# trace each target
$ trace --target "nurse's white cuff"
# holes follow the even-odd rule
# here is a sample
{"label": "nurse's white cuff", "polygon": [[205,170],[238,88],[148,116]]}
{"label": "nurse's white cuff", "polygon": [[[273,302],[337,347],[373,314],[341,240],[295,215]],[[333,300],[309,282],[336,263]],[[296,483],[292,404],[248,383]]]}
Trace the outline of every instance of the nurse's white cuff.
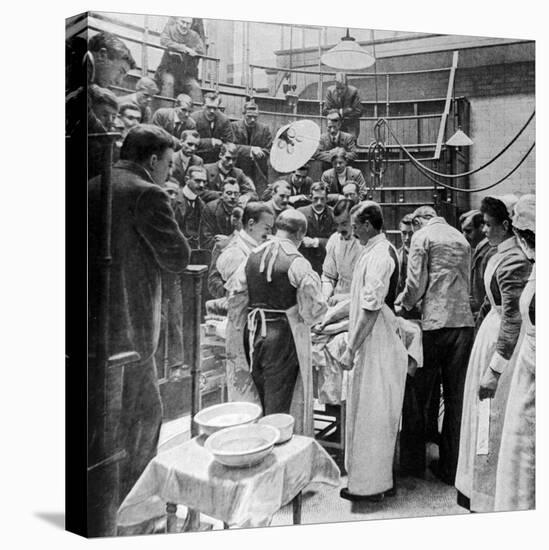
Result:
{"label": "nurse's white cuff", "polygon": [[504,358],[496,352],[494,354],[490,363],[490,369],[500,374],[504,371],[506,367],[509,362],[509,360]]}

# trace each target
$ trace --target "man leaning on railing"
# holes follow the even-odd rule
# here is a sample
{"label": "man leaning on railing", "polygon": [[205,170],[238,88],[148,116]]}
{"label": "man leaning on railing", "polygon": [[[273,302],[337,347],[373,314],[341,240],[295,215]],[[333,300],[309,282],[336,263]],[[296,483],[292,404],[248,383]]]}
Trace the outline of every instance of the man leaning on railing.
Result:
{"label": "man leaning on railing", "polygon": [[205,48],[204,43],[199,34],[190,28],[194,19],[187,17],[170,17],[160,37],[160,45],[168,49],[164,53],[157,69],[155,77],[161,90],[161,95],[171,97],[183,93],[190,95],[194,102],[202,103],[202,91],[197,81],[198,73],[198,57],[205,55]]}

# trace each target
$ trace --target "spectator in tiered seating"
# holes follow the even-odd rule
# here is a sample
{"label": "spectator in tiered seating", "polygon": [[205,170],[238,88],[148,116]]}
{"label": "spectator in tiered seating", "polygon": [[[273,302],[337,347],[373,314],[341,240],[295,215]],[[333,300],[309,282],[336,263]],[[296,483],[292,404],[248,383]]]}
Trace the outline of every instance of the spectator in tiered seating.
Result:
{"label": "spectator in tiered seating", "polygon": [[[283,178],[289,184],[291,192],[290,198],[289,200],[290,204],[296,208],[307,205],[311,203],[310,196],[310,189],[314,181],[308,175],[309,167],[308,165],[304,165]],[[269,201],[273,195],[273,184],[270,184],[262,195],[262,201]]]}
{"label": "spectator in tiered seating", "polygon": [[[68,151],[68,158],[79,158],[83,161],[76,164],[85,167],[84,159],[87,155],[87,176],[90,180],[101,170],[102,146],[98,141],[86,140],[87,134],[105,132],[104,126],[92,111],[91,107],[93,103],[92,90],[92,84],[102,88],[113,85],[120,85],[127,72],[135,66],[135,62],[127,46],[115,35],[105,32],[100,32],[92,37],[89,41],[85,58],[87,82],[81,81],[81,87],[70,92],[66,98],[66,129],[67,135],[75,137],[69,142]],[[83,151],[87,144],[87,151]]]}
{"label": "spectator in tiered seating", "polygon": [[234,165],[237,154],[237,146],[231,143],[224,143],[221,147],[218,161],[210,164],[206,164],[205,167],[208,177],[207,189],[204,194],[203,200],[206,202],[219,198],[221,194],[222,185],[225,180],[229,178],[233,178],[238,182],[242,196],[240,200],[243,204],[248,200],[257,198],[253,181],[248,177],[244,173],[241,169],[235,167]]}
{"label": "spectator in tiered seating", "polygon": [[141,123],[141,111],[135,104],[131,103],[122,103],[119,107],[119,117],[122,123],[123,127],[123,138],[127,134],[130,129],[137,125]]}
{"label": "spectator in tiered seating", "polygon": [[188,240],[190,246],[193,250],[201,248],[200,243],[202,218],[205,205],[201,198],[206,184],[207,178],[204,168],[201,166],[191,166],[186,173],[184,180],[184,185],[180,189],[175,209],[176,217],[181,230]]}
{"label": "spectator in tiered seating", "polygon": [[327,190],[325,184],[316,181],[311,188],[311,196],[312,204],[297,209],[304,214],[307,220],[307,231],[299,250],[310,263],[316,273],[322,275],[322,267],[326,254],[326,245],[329,238],[335,230],[335,224],[333,214],[331,209],[327,204]]}
{"label": "spectator in tiered seating", "polygon": [[348,166],[346,151],[342,148],[338,148],[332,155],[331,160],[333,167],[322,174],[321,180],[328,185],[329,202],[336,201],[340,198],[338,195],[343,195],[343,187],[350,181],[356,182],[359,188],[359,197],[362,198],[367,194],[366,183],[362,173],[359,169],[352,168]]}
{"label": "spectator in tiered seating", "polygon": [[201,138],[198,153],[203,159],[205,163],[214,163],[218,158],[220,149],[223,143],[230,143],[234,142],[234,135],[229,118],[223,114],[219,112],[220,99],[218,94],[214,92],[208,92],[204,97],[204,105],[202,110],[193,112],[191,116],[195,122],[197,130]]}
{"label": "spectator in tiered seating", "polygon": [[181,93],[189,94],[195,102],[202,102],[202,91],[197,81],[198,73],[198,58],[206,53],[203,41],[197,32],[191,29],[193,18],[183,17],[170,17],[160,37],[160,44],[169,51],[164,52],[160,63],[155,74],[155,78],[161,90],[162,96],[173,97]]}
{"label": "spectator in tiered seating", "polygon": [[343,197],[351,201],[355,204],[359,203],[360,197],[359,192],[359,188],[358,184],[354,181],[347,181],[343,188]]}
{"label": "spectator in tiered seating", "polygon": [[203,162],[201,158],[195,154],[200,138],[198,133],[194,130],[187,130],[182,133],[180,141],[181,149],[175,154],[173,159],[172,176],[175,180],[177,180],[180,186],[184,186],[186,182],[186,177],[191,167],[196,166],[203,166]]}
{"label": "spectator in tiered seating", "polygon": [[498,248],[491,246],[483,231],[483,216],[481,212],[477,210],[472,210],[460,216],[461,231],[470,244],[472,249],[471,274],[471,282],[470,291],[471,307],[475,321],[483,304],[486,294],[484,282],[484,273],[489,259],[493,256]]}
{"label": "spectator in tiered seating", "polygon": [[154,80],[148,77],[142,77],[136,84],[135,92],[127,95],[121,96],[118,99],[120,105],[127,103],[132,103],[139,107],[141,114],[141,123],[150,123],[152,119],[152,113],[151,106],[154,95],[158,94],[158,88]]}
{"label": "spectator in tiered seating", "polygon": [[223,181],[221,197],[207,203],[204,208],[202,220],[202,248],[211,250],[217,242],[233,232],[231,217],[233,210],[238,204],[238,200],[240,196],[240,189],[237,179],[229,177]]}
{"label": "spectator in tiered seating", "polygon": [[362,113],[362,107],[361,102],[357,88],[347,84],[346,75],[340,72],[336,74],[335,85],[328,88],[326,98],[324,102],[323,111],[325,117],[330,111],[335,110],[339,113],[342,118],[342,130],[351,134],[357,139],[360,132],[360,123],[359,118]]}
{"label": "spectator in tiered seating", "polygon": [[288,203],[291,195],[291,189],[289,184],[284,180],[277,180],[272,185],[272,195],[271,199],[265,202],[271,209],[276,219],[281,212],[293,207]]}
{"label": "spectator in tiered seating", "polygon": [[119,153],[125,138],[130,129],[141,123],[141,111],[138,106],[132,103],[124,103],[119,105],[118,115],[114,123],[114,130],[120,133],[120,138],[115,142],[114,159],[115,163],[119,158]]}
{"label": "spectator in tiered seating", "polygon": [[152,123],[164,129],[169,133],[178,139],[181,139],[183,132],[187,130],[192,130],[196,129],[196,123],[190,116],[192,109],[192,99],[187,94],[178,94],[173,108],[161,108],[156,111],[152,118]]}
{"label": "spectator in tiered seating", "polygon": [[109,90],[92,84],[89,91],[91,111],[95,118],[98,124],[93,130],[89,129],[90,133],[97,132],[108,132],[114,130],[114,124],[118,111],[118,104],[116,96]]}
{"label": "spectator in tiered seating", "polygon": [[168,195],[170,198],[172,206],[175,209],[176,204],[179,193],[179,187],[178,183],[170,179],[166,182],[165,186],[165,190]]}
{"label": "spectator in tiered seating", "polygon": [[101,32],[90,38],[88,45],[88,61],[92,66],[90,74],[93,75],[90,81],[102,87],[113,86],[120,86],[127,72],[135,67],[135,61],[126,45],[116,36],[107,32]]}
{"label": "spectator in tiered seating", "polygon": [[343,148],[346,152],[346,157],[349,164],[356,159],[356,138],[351,134],[341,131],[341,117],[337,110],[333,110],[328,113],[327,118],[327,132],[321,135],[318,149],[313,158],[322,161],[322,167],[323,171],[328,170],[331,166],[331,158],[337,148]]}
{"label": "spectator in tiered seating", "polygon": [[243,118],[238,121],[232,122],[232,128],[234,135],[234,143],[238,145],[238,156],[235,164],[249,177],[254,181],[259,196],[260,197],[268,184],[268,159],[272,143],[272,137],[270,129],[267,125],[258,122],[259,112],[259,108],[253,100],[245,103],[243,110]]}

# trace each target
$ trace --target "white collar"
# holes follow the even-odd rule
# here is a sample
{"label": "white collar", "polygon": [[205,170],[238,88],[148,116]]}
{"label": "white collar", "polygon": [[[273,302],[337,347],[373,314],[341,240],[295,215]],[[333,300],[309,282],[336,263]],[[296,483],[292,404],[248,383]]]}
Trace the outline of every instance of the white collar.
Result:
{"label": "white collar", "polygon": [[514,247],[517,243],[516,238],[513,236],[506,239],[497,246],[497,252],[500,253],[505,252],[510,249]]}
{"label": "white collar", "polygon": [[197,196],[195,193],[194,194],[186,184],[182,189],[182,191],[183,195],[191,201],[192,201],[196,200]]}
{"label": "white collar", "polygon": [[258,243],[243,229],[241,230],[240,230],[238,234],[239,234],[241,238],[246,244],[251,245],[252,248],[254,248],[260,243]]}
{"label": "white collar", "polygon": [[369,240],[365,246],[365,250],[369,250],[376,246],[378,244],[384,241],[386,241],[386,237],[384,233],[380,233],[374,237],[370,238]]}

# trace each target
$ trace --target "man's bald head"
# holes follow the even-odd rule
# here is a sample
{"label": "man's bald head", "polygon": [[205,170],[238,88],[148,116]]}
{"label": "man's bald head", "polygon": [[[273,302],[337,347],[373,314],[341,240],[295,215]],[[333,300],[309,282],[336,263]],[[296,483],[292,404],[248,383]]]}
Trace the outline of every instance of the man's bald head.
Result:
{"label": "man's bald head", "polygon": [[275,225],[278,234],[280,233],[284,236],[296,241],[301,241],[305,235],[307,228],[307,220],[304,214],[294,209],[287,209],[280,213],[276,220]]}
{"label": "man's bald head", "polygon": [[414,232],[426,225],[429,221],[431,219],[437,216],[436,211],[431,206],[425,205],[416,209],[412,214],[412,220]]}

